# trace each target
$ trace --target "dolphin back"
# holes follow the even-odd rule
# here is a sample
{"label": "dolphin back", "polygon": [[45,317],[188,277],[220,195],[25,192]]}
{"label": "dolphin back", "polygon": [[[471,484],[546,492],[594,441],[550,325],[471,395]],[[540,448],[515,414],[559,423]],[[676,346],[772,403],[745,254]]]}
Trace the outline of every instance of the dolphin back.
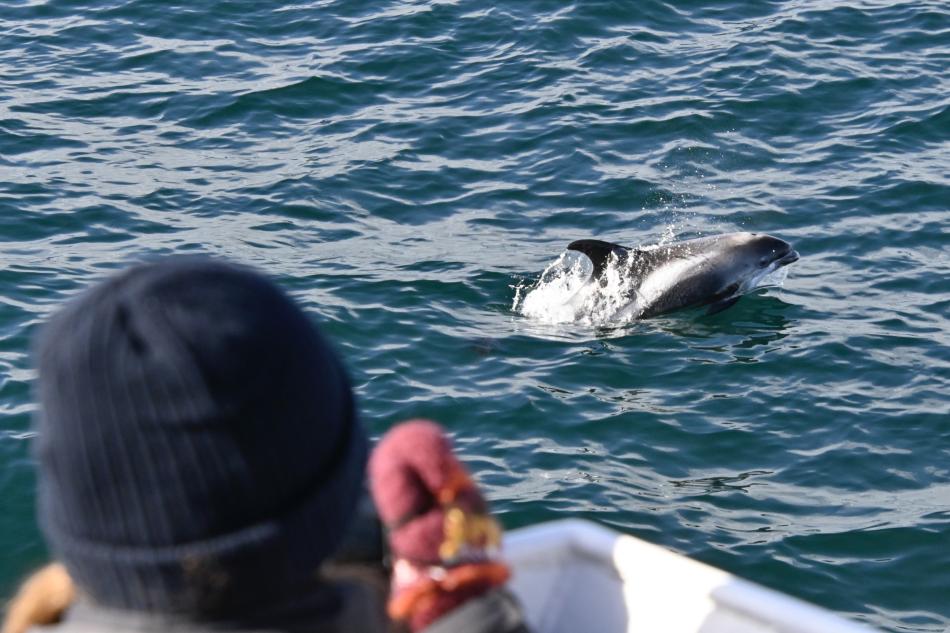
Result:
{"label": "dolphin back", "polygon": [[599,278],[607,266],[611,253],[620,259],[625,259],[628,253],[628,249],[620,245],[604,241],[591,239],[584,239],[571,242],[566,249],[580,252],[587,256],[591,261],[593,265],[593,272],[592,277],[595,279]]}

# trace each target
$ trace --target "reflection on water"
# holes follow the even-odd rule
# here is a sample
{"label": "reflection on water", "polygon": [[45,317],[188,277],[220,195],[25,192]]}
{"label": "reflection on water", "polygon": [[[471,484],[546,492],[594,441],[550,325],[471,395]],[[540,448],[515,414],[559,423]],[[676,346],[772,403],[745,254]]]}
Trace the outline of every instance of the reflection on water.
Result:
{"label": "reflection on water", "polygon": [[687,494],[711,494],[723,492],[748,492],[751,487],[758,485],[766,485],[765,482],[757,482],[753,479],[760,476],[768,476],[774,474],[770,471],[764,470],[754,470],[733,475],[726,475],[710,476],[692,479],[672,480],[669,483],[678,488],[684,489]]}

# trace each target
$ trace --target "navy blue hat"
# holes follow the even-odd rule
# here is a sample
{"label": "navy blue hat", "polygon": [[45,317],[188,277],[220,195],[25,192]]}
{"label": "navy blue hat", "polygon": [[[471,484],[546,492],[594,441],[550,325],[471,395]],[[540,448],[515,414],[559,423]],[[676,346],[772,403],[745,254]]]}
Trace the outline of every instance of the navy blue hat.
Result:
{"label": "navy blue hat", "polygon": [[54,554],[64,562],[77,584],[99,604],[120,608],[201,613],[234,612],[268,604],[314,576],[320,564],[341,542],[361,491],[368,445],[355,415],[352,390],[340,360],[302,311],[271,282],[247,268],[200,258],[171,258],[133,268],[88,290],[56,314],[43,329],[38,345],[40,411],[38,415],[39,521]]}

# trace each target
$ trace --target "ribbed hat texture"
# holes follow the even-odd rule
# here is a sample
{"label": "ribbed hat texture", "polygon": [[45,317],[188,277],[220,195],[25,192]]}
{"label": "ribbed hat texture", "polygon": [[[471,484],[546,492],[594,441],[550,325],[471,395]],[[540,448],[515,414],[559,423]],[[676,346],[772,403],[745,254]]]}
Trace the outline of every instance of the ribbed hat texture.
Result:
{"label": "ribbed hat texture", "polygon": [[53,553],[64,562],[78,585],[100,604],[121,608],[202,613],[237,612],[270,602],[309,577],[341,541],[359,497],[367,452],[367,440],[355,417],[352,392],[340,360],[300,309],[272,283],[249,269],[203,258],[171,258],[133,268],[88,290],[56,314],[42,331],[37,345],[40,411],[37,416],[40,522]]}

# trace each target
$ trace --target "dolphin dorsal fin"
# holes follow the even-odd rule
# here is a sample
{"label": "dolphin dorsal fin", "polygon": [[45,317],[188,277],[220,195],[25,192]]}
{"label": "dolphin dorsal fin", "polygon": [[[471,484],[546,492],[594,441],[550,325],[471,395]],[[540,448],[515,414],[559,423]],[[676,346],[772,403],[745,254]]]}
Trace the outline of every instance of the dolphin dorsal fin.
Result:
{"label": "dolphin dorsal fin", "polygon": [[628,252],[628,249],[620,245],[599,240],[587,239],[575,241],[568,245],[567,249],[580,252],[587,256],[593,264],[593,278],[599,278],[605,269],[608,261],[611,254],[615,254],[619,258],[625,258]]}

